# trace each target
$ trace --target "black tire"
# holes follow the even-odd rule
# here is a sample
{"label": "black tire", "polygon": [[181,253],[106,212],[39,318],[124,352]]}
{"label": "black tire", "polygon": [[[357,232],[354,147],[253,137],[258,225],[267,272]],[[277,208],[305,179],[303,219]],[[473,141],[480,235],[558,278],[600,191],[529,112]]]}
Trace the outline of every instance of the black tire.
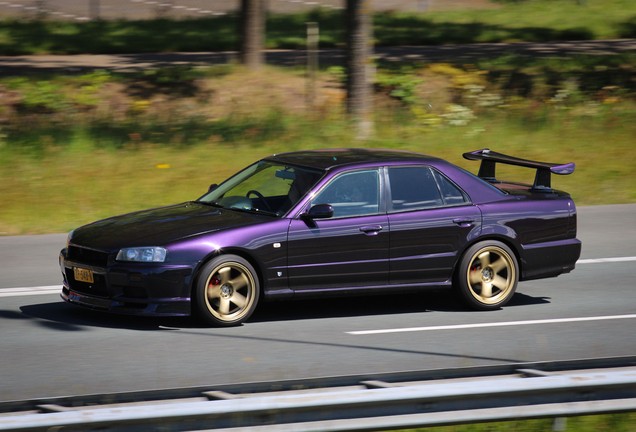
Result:
{"label": "black tire", "polygon": [[457,270],[453,288],[460,299],[473,310],[495,310],[505,305],[513,296],[517,288],[519,276],[519,266],[515,255],[507,245],[493,240],[480,242],[470,247],[463,255]]}
{"label": "black tire", "polygon": [[195,307],[198,316],[208,324],[224,327],[239,325],[248,319],[255,309],[259,299],[260,289],[258,277],[254,269],[248,261],[236,255],[221,255],[208,262],[200,271],[198,275],[194,293]]}

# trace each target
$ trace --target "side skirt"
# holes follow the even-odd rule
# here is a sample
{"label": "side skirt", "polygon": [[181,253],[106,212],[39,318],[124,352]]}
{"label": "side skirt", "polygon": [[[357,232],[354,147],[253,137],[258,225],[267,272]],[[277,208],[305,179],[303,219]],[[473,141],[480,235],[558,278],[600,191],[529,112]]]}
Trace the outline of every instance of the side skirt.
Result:
{"label": "side skirt", "polygon": [[[293,299],[324,297],[356,296],[367,295],[378,295],[398,293],[409,293],[435,289],[451,289],[452,282],[449,280],[443,282],[408,284],[380,285],[374,286],[352,287],[327,288],[323,289],[294,290]],[[265,291],[264,296],[264,300],[288,300],[290,297],[287,292],[282,293],[279,291],[269,292]]]}

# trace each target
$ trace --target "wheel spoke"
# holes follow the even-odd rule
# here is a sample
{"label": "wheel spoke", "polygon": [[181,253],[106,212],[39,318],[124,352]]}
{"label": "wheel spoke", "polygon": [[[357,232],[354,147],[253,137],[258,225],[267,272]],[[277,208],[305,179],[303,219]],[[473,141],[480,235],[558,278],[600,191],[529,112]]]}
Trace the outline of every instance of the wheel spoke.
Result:
{"label": "wheel spoke", "polygon": [[242,273],[237,278],[233,279],[229,282],[233,287],[235,291],[240,289],[246,286],[248,283],[246,276]]}
{"label": "wheel spoke", "polygon": [[232,295],[231,302],[233,303],[241,309],[243,309],[247,304],[247,298],[239,293],[235,291],[233,297]]}
{"label": "wheel spoke", "polygon": [[481,253],[478,257],[481,263],[481,268],[484,269],[490,265],[490,252],[488,251],[484,251],[486,252]]}
{"label": "wheel spoke", "polygon": [[507,288],[508,284],[508,280],[498,275],[496,275],[491,284],[503,291]]}
{"label": "wheel spoke", "polygon": [[492,283],[484,282],[482,282],[481,297],[486,298],[490,298],[492,295]]}
{"label": "wheel spoke", "polygon": [[206,293],[209,300],[218,299],[220,296],[220,290],[219,286],[209,285]]}
{"label": "wheel spoke", "polygon": [[219,313],[222,315],[226,315],[229,313],[230,307],[230,302],[229,300],[224,298],[220,298],[219,307]]}
{"label": "wheel spoke", "polygon": [[220,281],[221,286],[222,285],[227,283],[230,277],[231,269],[231,267],[224,267],[220,269],[219,269],[217,273]]}
{"label": "wheel spoke", "polygon": [[475,271],[471,271],[469,275],[469,281],[471,285],[474,284],[479,284],[482,280],[481,271],[477,270],[473,270]]}
{"label": "wheel spoke", "polygon": [[491,264],[491,268],[497,273],[506,268],[507,268],[507,264],[505,259],[503,257],[499,257],[495,262]]}

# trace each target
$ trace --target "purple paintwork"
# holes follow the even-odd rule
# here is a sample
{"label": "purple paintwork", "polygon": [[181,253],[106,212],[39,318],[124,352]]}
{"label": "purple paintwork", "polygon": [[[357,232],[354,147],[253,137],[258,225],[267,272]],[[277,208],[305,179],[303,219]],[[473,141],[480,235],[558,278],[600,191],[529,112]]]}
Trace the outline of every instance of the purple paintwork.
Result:
{"label": "purple paintwork", "polygon": [[[99,310],[130,314],[189,315],[198,271],[211,259],[222,254],[240,255],[252,265],[260,282],[262,299],[291,298],[312,295],[366,293],[451,286],[460,259],[465,250],[481,240],[496,240],[507,245],[518,258],[520,280],[554,276],[571,271],[580,255],[581,244],[576,238],[576,209],[569,194],[552,190],[538,191],[530,185],[487,182],[441,159],[415,153],[384,150],[343,149],[285,153],[265,158],[269,163],[314,170],[317,179],[309,191],[287,210],[275,214],[252,208],[221,208],[213,202],[196,201],[118,216],[93,223],[74,230],[60,256],[60,264],[64,277],[63,300]],[[375,169],[379,177],[379,197],[372,213],[352,217],[337,217],[310,220],[302,216],[309,210],[314,196],[340,174]],[[391,211],[388,171],[394,167],[429,167],[462,191],[464,202],[405,211]],[[119,262],[115,258],[120,248],[160,246],[167,250],[166,262]],[[548,167],[558,174],[566,174],[574,165],[545,164],[512,158],[513,163],[540,169]],[[75,282],[73,267],[92,270],[96,279],[94,284]],[[471,159],[484,160],[490,157],[482,151],[470,153]],[[285,196],[270,198],[269,210]],[[253,193],[247,202],[258,203],[261,198]],[[280,177],[292,178],[286,169]]]}

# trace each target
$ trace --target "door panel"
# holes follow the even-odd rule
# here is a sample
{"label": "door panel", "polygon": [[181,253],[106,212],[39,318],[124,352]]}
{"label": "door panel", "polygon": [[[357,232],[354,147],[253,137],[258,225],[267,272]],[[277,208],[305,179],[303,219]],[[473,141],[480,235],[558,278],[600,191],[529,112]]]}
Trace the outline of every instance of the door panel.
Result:
{"label": "door panel", "polygon": [[291,222],[288,238],[288,275],[290,287],[295,290],[328,289],[354,287],[388,285],[388,252],[389,242],[388,217],[385,213],[380,191],[382,182],[379,169],[365,169],[341,173],[332,179],[312,200],[312,204],[330,204],[334,210],[334,218],[309,220],[296,219]]}
{"label": "door panel", "polygon": [[453,266],[457,258],[457,253],[465,246],[467,242],[479,235],[481,224],[481,213],[474,205],[467,206],[424,210],[401,213],[389,214],[389,221],[391,229],[390,250],[390,284],[441,282],[451,279]]}
{"label": "door panel", "polygon": [[326,288],[337,288],[388,285],[388,254],[389,241],[388,218],[385,214],[350,218],[317,220],[312,223],[297,219],[291,222],[288,239],[288,275],[290,288],[294,290],[302,290]]}
{"label": "door panel", "polygon": [[391,167],[387,170],[389,187],[387,203],[389,212],[389,222],[391,230],[390,249],[390,284],[443,282],[449,280],[458,254],[470,239],[479,234],[481,225],[481,212],[470,204],[466,195],[448,179],[437,171],[423,165]]}

